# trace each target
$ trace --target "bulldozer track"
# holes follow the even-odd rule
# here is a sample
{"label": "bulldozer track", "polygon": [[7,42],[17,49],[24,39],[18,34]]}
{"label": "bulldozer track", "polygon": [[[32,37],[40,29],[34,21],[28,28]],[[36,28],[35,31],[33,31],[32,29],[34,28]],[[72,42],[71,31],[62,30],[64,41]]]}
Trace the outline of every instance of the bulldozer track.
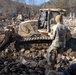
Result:
{"label": "bulldozer track", "polygon": [[[49,37],[36,37],[32,38],[26,38],[19,41],[20,40],[16,41],[15,46],[17,50],[19,50],[23,48],[28,49],[26,50],[35,49],[47,49],[51,43],[52,42]],[[45,38],[46,38],[46,39],[45,40]]]}
{"label": "bulldozer track", "polygon": [[19,41],[32,41],[43,40],[51,40],[51,38],[49,37],[43,36],[39,36],[41,37],[31,37],[27,38],[29,37],[23,38]]}

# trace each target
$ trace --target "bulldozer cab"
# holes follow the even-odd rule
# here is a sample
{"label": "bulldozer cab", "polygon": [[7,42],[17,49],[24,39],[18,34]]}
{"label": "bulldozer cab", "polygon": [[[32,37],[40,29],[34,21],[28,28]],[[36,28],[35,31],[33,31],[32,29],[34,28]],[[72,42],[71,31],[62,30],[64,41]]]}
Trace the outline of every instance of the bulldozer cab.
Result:
{"label": "bulldozer cab", "polygon": [[56,24],[55,19],[56,16],[60,14],[65,14],[63,13],[67,10],[61,9],[40,9],[40,13],[38,21],[38,31],[41,32],[50,32],[51,27]]}

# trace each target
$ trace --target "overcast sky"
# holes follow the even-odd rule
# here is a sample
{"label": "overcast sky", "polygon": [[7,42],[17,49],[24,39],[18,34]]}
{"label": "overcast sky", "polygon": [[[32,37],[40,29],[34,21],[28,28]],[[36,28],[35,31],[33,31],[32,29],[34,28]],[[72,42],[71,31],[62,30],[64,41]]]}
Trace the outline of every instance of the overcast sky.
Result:
{"label": "overcast sky", "polygon": [[19,0],[19,1],[25,3],[30,4],[33,5],[31,4],[39,5],[45,2],[48,2],[50,0]]}

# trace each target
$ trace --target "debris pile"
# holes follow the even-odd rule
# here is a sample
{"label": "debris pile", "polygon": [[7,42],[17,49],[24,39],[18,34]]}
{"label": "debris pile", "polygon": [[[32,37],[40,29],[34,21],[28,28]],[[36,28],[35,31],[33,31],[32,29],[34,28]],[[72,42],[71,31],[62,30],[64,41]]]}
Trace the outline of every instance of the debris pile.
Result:
{"label": "debris pile", "polygon": [[70,31],[71,34],[73,38],[76,38],[76,19],[69,19],[65,18],[63,21],[63,23],[67,26]]}
{"label": "debris pile", "polygon": [[[54,69],[52,69],[52,67],[48,65],[46,60],[44,56],[45,53],[46,55],[46,49],[40,49],[42,50],[38,49],[40,50],[32,49],[28,50],[22,49],[20,51],[16,52],[15,50],[11,50],[10,48],[6,48],[6,49],[0,52],[0,74],[3,75],[3,74],[6,75],[6,74],[11,75],[11,74],[14,75],[21,75],[19,74],[24,75],[24,74],[27,75],[51,75],[49,74],[53,75],[51,74],[56,75],[76,75],[76,66],[75,68],[76,64],[76,52],[71,49],[69,49],[66,51],[64,51],[62,56],[63,57],[58,57],[58,61],[59,59],[60,58],[62,59],[61,63],[56,64]],[[56,68],[56,67],[58,67],[57,71]]]}

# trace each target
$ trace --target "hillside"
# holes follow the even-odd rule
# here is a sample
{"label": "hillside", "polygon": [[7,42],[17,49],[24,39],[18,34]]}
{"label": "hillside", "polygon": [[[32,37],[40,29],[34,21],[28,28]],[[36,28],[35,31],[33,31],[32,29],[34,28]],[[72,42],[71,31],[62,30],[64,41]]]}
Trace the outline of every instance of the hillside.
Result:
{"label": "hillside", "polygon": [[6,17],[10,16],[8,15],[12,15],[23,14],[29,16],[30,14],[30,17],[35,16],[37,13],[39,9],[39,6],[34,6],[21,3],[12,1],[13,0],[0,0],[0,13],[1,13]]}

